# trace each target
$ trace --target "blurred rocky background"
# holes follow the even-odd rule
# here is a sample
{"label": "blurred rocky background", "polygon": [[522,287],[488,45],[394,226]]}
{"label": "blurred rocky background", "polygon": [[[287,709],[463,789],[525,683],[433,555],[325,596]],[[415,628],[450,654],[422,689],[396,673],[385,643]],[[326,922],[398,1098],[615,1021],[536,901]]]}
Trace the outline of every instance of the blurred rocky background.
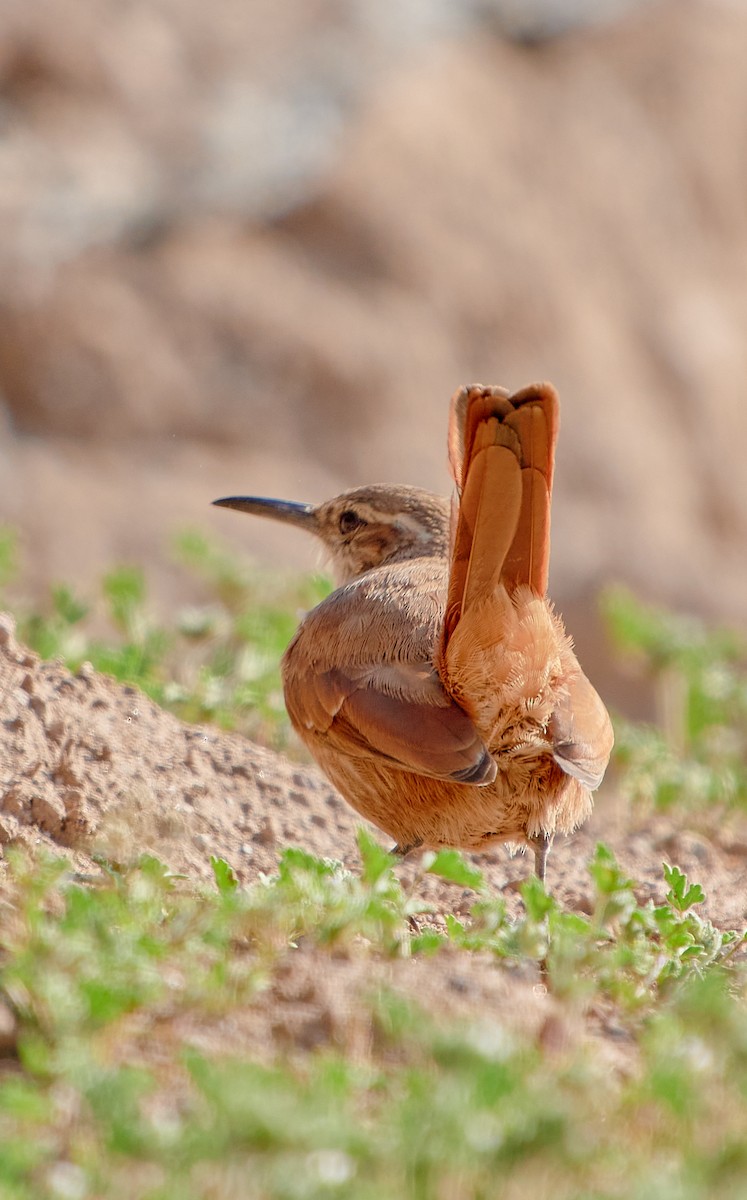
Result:
{"label": "blurred rocky background", "polygon": [[143,561],[164,601],[184,586],[165,550],[175,528],[201,526],[275,564],[311,565],[315,557],[299,536],[208,506],[211,498],[240,491],[315,500],[367,481],[404,481],[446,491],[445,434],[449,394],[463,381],[520,385],[547,377],[561,390],[563,418],[556,487],[552,589],[596,681],[607,669],[593,617],[599,585],[624,580],[642,596],[738,622],[747,603],[747,5],[744,0],[405,0],[385,6],[362,0],[35,0],[4,0],[0,14],[0,518],[22,530],[27,591],[62,578],[85,590],[112,562]]}

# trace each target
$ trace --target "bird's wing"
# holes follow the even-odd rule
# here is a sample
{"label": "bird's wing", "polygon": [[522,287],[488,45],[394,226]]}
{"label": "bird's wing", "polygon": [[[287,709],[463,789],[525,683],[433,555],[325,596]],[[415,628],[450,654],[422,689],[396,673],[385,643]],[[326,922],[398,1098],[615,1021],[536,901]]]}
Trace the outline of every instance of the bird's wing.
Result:
{"label": "bird's wing", "polygon": [[568,680],[564,693],[552,716],[548,730],[552,739],[553,757],[566,773],[576,778],[592,791],[602,783],[614,742],[612,725],[605,706],[587,677],[580,671]]}
{"label": "bird's wing", "polygon": [[306,617],[282,661],[287,710],[299,735],[312,746],[320,736],[327,747],[353,757],[384,760],[401,769],[438,778],[476,784],[490,783],[496,776],[496,766],[469,716],[446,692],[431,659],[443,612],[442,581],[434,576],[433,587],[411,586],[407,579],[409,564],[390,572],[383,586],[380,580],[362,580],[355,587],[355,597],[335,594]]}
{"label": "bird's wing", "polygon": [[[397,689],[390,689],[387,669],[373,665],[369,671],[347,672],[338,667],[296,679],[292,696],[287,698],[289,713],[298,731],[324,735],[326,745],[353,757],[387,759],[390,764],[416,773],[467,783],[487,783],[495,779],[496,767],[468,715],[446,695],[436,673],[429,663],[401,665],[396,668]],[[422,686],[425,671],[431,676],[429,689]]]}

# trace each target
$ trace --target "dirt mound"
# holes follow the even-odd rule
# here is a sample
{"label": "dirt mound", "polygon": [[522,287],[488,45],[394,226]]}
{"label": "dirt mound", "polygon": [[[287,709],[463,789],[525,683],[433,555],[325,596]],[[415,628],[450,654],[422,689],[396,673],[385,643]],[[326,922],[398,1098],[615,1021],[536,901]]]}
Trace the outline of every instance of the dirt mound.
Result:
{"label": "dirt mound", "polygon": [[316,852],[346,857],[354,851],[354,824],[342,801],[319,776],[242,739],[210,728],[184,725],[134,688],[120,685],[84,665],[75,676],[56,663],[44,663],[15,644],[12,622],[6,615],[0,628],[0,691],[4,716],[0,741],[0,840],[67,848],[79,858],[98,851],[125,863],[146,849],[160,856],[176,869],[198,876],[208,875],[210,854],[226,857],[243,881],[273,868],[281,845],[306,844]]}
{"label": "dirt mound", "polygon": [[[85,666],[74,676],[58,664],[41,662],[15,642],[12,618],[3,615],[0,625],[0,844],[24,843],[69,855],[81,870],[92,870],[96,853],[127,864],[147,850],[196,880],[210,878],[210,855],[226,858],[243,884],[275,869],[282,848],[292,845],[357,866],[356,828],[361,822],[315,769],[293,763],[238,736],[181,723],[134,688],[122,686]],[[723,926],[740,926],[746,918],[747,868],[744,843],[721,844],[700,832],[684,831],[662,817],[637,828],[618,808],[611,791],[601,796],[591,826],[554,848],[548,871],[548,883],[564,905],[589,911],[591,889],[585,865],[598,838],[609,843],[638,885],[639,896],[661,895],[661,859],[675,861],[706,888],[710,918]],[[519,906],[516,886],[530,871],[530,860],[510,855],[501,847],[474,858],[495,890],[503,889],[513,911]],[[399,870],[439,914],[466,911],[475,896],[429,876],[417,878],[418,863],[406,863]]]}

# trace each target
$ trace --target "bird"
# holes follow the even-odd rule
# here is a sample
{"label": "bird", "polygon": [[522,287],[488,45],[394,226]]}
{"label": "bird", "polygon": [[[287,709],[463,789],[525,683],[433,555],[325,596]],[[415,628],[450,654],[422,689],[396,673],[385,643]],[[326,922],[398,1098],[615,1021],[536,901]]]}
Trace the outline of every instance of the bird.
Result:
{"label": "bird", "polygon": [[303,618],[280,664],[290,722],[322,770],[355,811],[395,840],[394,854],[453,848],[475,853],[496,842],[533,850],[536,875],[545,882],[547,855],[556,833],[570,833],[588,818],[614,744],[608,710],[580,666],[561,619],[547,598],[552,484],[559,419],[559,397],[550,383],[536,383],[511,394],[504,388],[478,384],[461,387],[450,400],[447,457],[457,493],[452,501],[415,486],[379,484],[352,489],[318,505],[254,496],[229,496],[212,503],[305,529],[324,545],[337,588]]}

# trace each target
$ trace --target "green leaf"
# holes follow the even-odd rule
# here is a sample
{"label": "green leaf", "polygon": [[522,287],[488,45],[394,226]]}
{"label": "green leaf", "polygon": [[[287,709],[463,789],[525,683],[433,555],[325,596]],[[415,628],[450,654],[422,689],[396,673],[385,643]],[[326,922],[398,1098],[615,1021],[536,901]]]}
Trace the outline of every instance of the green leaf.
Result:
{"label": "green leaf", "polygon": [[594,856],[589,865],[589,870],[599,893],[605,896],[612,895],[622,889],[632,889],[632,882],[623,874],[618,865],[615,856],[605,844],[600,842],[596,846]]}
{"label": "green leaf", "polygon": [[52,600],[54,609],[66,625],[77,624],[87,616],[90,610],[89,606],[81,601],[77,600],[70,588],[64,584],[52,587]]}
{"label": "green leaf", "polygon": [[459,851],[452,849],[443,849],[437,852],[428,852],[423,859],[426,871],[457,885],[481,892],[486,891],[486,883],[482,872],[467,862]]}
{"label": "green leaf", "polygon": [[426,930],[421,933],[413,937],[411,941],[411,951],[413,955],[420,954],[434,954],[446,944],[447,938],[442,934],[435,930]]}
{"label": "green leaf", "polygon": [[548,915],[555,906],[555,901],[547,892],[544,885],[536,875],[530,875],[521,886],[520,891],[528,917],[533,921],[540,922]]}
{"label": "green leaf", "polygon": [[667,901],[682,914],[695,904],[702,903],[706,898],[702,887],[698,884],[688,885],[688,877],[675,866],[669,866],[665,861],[662,865],[665,879],[670,889],[667,894]]}
{"label": "green leaf", "polygon": [[461,922],[451,913],[446,913],[446,926],[448,936],[458,941],[466,932],[465,924]]}
{"label": "green leaf", "polygon": [[230,864],[220,857],[211,856],[210,861],[217,887],[220,893],[225,896],[235,892],[238,887],[238,880]]}
{"label": "green leaf", "polygon": [[379,842],[364,828],[360,827],[357,833],[357,842],[363,865],[362,877],[364,882],[370,885],[375,884],[393,865],[397,861],[396,857],[383,848]]}
{"label": "green leaf", "polygon": [[145,582],[143,573],[138,567],[122,566],[111,571],[104,576],[102,586],[104,594],[109,603],[110,611],[115,624],[124,632],[130,636],[135,632],[136,616],[145,601]]}
{"label": "green leaf", "polygon": [[282,882],[290,882],[296,874],[301,874],[305,873],[317,878],[323,878],[333,876],[338,873],[341,864],[336,860],[317,857],[298,847],[289,847],[282,853],[279,864],[279,877]]}
{"label": "green leaf", "polygon": [[31,1081],[10,1076],[0,1082],[0,1114],[9,1114],[27,1122],[39,1123],[48,1119],[52,1105],[49,1097],[42,1093]]}

